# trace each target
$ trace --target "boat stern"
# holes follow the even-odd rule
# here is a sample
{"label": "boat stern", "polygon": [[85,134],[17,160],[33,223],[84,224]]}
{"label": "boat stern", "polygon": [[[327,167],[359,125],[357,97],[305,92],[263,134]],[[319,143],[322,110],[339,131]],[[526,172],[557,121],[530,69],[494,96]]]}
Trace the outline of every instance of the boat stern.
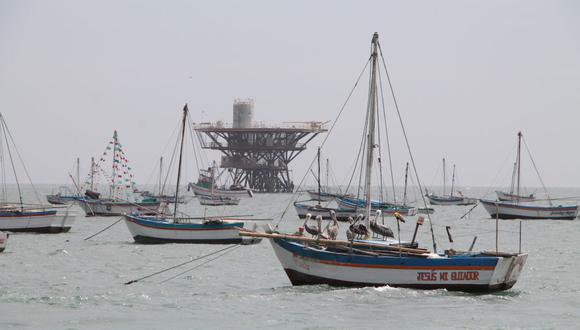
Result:
{"label": "boat stern", "polygon": [[506,256],[500,257],[492,275],[489,285],[491,290],[505,290],[509,289],[515,285],[525,265],[528,254],[526,253],[521,253],[513,256]]}

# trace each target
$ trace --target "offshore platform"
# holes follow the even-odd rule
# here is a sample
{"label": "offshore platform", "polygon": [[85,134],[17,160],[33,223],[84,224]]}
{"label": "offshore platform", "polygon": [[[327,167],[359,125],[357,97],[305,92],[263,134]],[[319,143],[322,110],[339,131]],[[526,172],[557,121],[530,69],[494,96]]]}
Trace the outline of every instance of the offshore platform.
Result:
{"label": "offshore platform", "polygon": [[228,169],[234,184],[250,187],[255,192],[273,193],[292,192],[295,187],[290,177],[288,164],[306,149],[306,144],[319,134],[327,131],[322,122],[291,122],[284,125],[268,126],[253,122],[254,104],[253,100],[235,100],[233,107],[233,122],[231,126],[220,121],[213,123],[202,123],[193,125],[203,149],[220,150],[222,154],[220,167]]}

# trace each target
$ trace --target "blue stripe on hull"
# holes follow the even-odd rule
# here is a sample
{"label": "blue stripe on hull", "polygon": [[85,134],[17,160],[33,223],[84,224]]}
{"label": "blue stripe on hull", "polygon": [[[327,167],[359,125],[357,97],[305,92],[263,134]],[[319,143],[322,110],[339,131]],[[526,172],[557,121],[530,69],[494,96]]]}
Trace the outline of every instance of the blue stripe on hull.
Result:
{"label": "blue stripe on hull", "polygon": [[170,229],[181,230],[214,230],[238,228],[243,228],[245,223],[241,222],[237,222],[219,223],[214,224],[210,223],[202,224],[204,223],[173,223],[139,217],[131,216],[127,216],[127,219],[139,225],[154,228],[161,229],[165,229],[172,230]]}
{"label": "blue stripe on hull", "polygon": [[355,255],[347,253],[330,252],[321,250],[307,249],[301,244],[280,239],[274,239],[273,241],[282,248],[299,256],[310,258],[310,259],[344,264],[346,266],[350,264],[358,266],[367,266],[372,267],[373,265],[386,266],[396,266],[403,268],[408,267],[495,267],[498,261],[498,257],[472,256],[457,256],[446,258],[436,258],[430,259],[414,257],[382,256],[373,256]]}

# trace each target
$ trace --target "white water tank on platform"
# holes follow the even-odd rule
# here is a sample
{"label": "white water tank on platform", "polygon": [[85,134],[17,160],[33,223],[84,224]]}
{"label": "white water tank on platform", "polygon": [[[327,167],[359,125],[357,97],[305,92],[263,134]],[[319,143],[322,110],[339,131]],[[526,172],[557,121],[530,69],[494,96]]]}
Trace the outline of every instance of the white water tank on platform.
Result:
{"label": "white water tank on platform", "polygon": [[232,128],[251,128],[253,121],[253,114],[254,102],[251,98],[247,100],[235,100],[233,107],[233,123]]}

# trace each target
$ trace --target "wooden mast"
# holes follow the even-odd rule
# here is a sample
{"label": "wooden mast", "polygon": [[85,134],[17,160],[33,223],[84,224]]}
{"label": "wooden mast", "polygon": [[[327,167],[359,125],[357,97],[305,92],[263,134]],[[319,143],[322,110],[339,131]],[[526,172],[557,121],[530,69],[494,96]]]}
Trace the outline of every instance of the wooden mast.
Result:
{"label": "wooden mast", "polygon": [[372,174],[373,156],[375,145],[375,137],[376,103],[377,73],[378,65],[377,67],[378,47],[378,33],[375,32],[372,39],[371,70],[368,105],[367,109],[368,115],[367,153],[365,177],[365,193],[366,197],[365,220],[365,225],[370,229],[371,205],[371,184]]}
{"label": "wooden mast", "polygon": [[163,158],[161,155],[160,159],[159,172],[159,186],[158,191],[159,196],[163,195],[162,183],[163,169]]}
{"label": "wooden mast", "polygon": [[113,154],[112,175],[112,181],[110,187],[110,195],[112,199],[115,191],[116,185],[115,186],[116,178],[116,153],[118,142],[117,130],[114,131],[113,142]]}
{"label": "wooden mast", "polygon": [[183,152],[184,138],[186,125],[186,121],[188,110],[187,104],[186,103],[183,109],[183,116],[181,132],[181,139],[179,159],[178,168],[177,182],[176,187],[174,204],[173,221],[174,223],[177,216],[178,200],[179,187],[180,183],[181,176],[182,156]]}
{"label": "wooden mast", "polygon": [[518,133],[518,137],[517,156],[517,178],[516,195],[517,193],[516,201],[519,202],[520,190],[520,184],[521,164],[521,141],[522,135],[521,131],[519,132]]}
{"label": "wooden mast", "polygon": [[405,175],[404,186],[403,203],[402,203],[404,207],[406,205],[407,193],[408,182],[408,178],[409,162],[406,163]]}
{"label": "wooden mast", "polygon": [[79,157],[77,157],[76,162],[76,181],[80,186],[80,161]]}
{"label": "wooden mast", "polygon": [[443,165],[443,194],[441,195],[445,196],[446,180],[446,168],[445,159],[444,157],[442,161]]}
{"label": "wooden mast", "polygon": [[318,147],[317,153],[317,157],[318,173],[317,172],[318,181],[317,179],[318,185],[318,204],[320,207],[321,203],[321,185],[320,160],[320,147]]}
{"label": "wooden mast", "polygon": [[453,196],[454,185],[455,175],[455,164],[453,165],[452,180],[451,189],[450,196]]}
{"label": "wooden mast", "polygon": [[91,192],[95,191],[94,190],[94,167],[95,163],[94,161],[94,157],[91,157],[91,161],[90,178],[90,182]]}

